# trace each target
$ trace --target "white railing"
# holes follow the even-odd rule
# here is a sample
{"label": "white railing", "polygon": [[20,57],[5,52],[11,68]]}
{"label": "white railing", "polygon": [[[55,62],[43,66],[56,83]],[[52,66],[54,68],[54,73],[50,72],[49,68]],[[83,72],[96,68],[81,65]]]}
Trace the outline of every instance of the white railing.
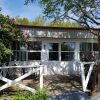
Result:
{"label": "white railing", "polygon": [[[81,73],[81,77],[83,90],[84,92],[88,91],[87,88],[87,86],[89,82],[91,74],[93,70],[93,68],[95,64],[94,62],[80,62]],[[88,73],[87,71],[87,77],[85,74],[85,65],[87,64],[91,65],[89,67]]]}
{"label": "white railing", "polygon": [[[39,70],[40,75],[39,73],[40,81],[40,88],[44,87],[43,86],[43,69],[45,68],[42,68],[46,65],[38,65],[34,66],[10,66],[0,67],[0,80],[4,81],[5,83],[6,81],[6,84],[0,87],[0,91],[1,91],[13,85],[16,85],[26,90],[28,90],[32,92],[36,92],[35,89],[31,88],[20,83],[18,83],[18,82],[31,75],[34,73],[37,73]],[[87,90],[87,86],[89,82],[90,77],[93,70],[94,64],[96,63],[92,62],[75,62],[77,67],[77,64],[79,64],[81,72],[80,71],[81,76],[83,91],[86,92]],[[14,71],[13,73],[9,73],[11,69],[13,71],[14,68],[22,69],[23,68],[31,68],[31,70],[30,70],[26,73],[25,73],[22,75],[21,75],[17,78],[13,80],[6,78],[7,74],[12,75],[13,75]],[[85,67],[83,67],[87,64],[91,65],[90,66],[89,69],[87,73],[87,77],[85,74]]]}
{"label": "white railing", "polygon": [[[32,92],[36,92],[36,90],[30,87],[24,85],[20,83],[18,83],[18,82],[31,75],[34,73],[37,73],[39,70],[40,75],[39,73],[40,79],[40,88],[43,88],[43,67],[45,66],[41,65],[37,65],[33,66],[6,66],[0,67],[0,80],[4,81],[5,82],[7,83],[5,84],[0,87],[0,91],[1,91],[7,88],[13,86],[11,85],[16,85],[20,87],[21,88],[26,89],[24,90],[28,90]],[[21,75],[17,78],[13,80],[7,78],[7,75],[12,75],[16,73],[14,72],[16,71],[12,70],[17,68],[18,69],[27,68],[31,68],[31,70],[30,70],[26,73],[25,73],[22,75]]]}

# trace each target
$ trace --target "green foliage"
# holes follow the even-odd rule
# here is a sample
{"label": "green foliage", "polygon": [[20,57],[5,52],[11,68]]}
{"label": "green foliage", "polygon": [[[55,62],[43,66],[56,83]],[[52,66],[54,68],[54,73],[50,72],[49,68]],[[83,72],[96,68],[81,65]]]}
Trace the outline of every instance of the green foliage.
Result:
{"label": "green foliage", "polygon": [[17,24],[28,25],[30,24],[29,20],[26,18],[15,17],[15,21]]}
{"label": "green foliage", "polygon": [[40,15],[36,17],[31,23],[31,25],[37,25],[42,26],[46,24],[46,21],[44,17]]}
{"label": "green foliage", "polygon": [[30,91],[21,92],[19,91],[17,95],[13,97],[13,99],[11,100],[48,100],[48,98],[46,94],[46,89],[43,88],[43,89],[38,88],[36,93],[28,92]]}
{"label": "green foliage", "polygon": [[2,62],[6,62],[7,59],[8,61],[9,56],[11,53],[11,46],[12,40],[13,42],[16,38],[16,40],[20,40],[24,39],[24,37],[23,33],[21,33],[20,29],[13,23],[15,23],[14,19],[10,19],[9,16],[5,16],[1,14],[0,15],[0,64]]}
{"label": "green foliage", "polygon": [[61,27],[79,27],[79,25],[78,24],[74,22],[74,23],[69,22],[65,22],[58,21],[54,22],[48,23],[48,26]]}
{"label": "green foliage", "polygon": [[30,21],[26,18],[15,17],[15,21],[17,24],[28,25],[35,25],[42,26],[46,24],[46,21],[44,17],[40,15],[38,16],[34,19],[31,21]]}
{"label": "green foliage", "polygon": [[15,21],[17,24],[28,25],[42,26],[46,26],[45,25],[47,26],[58,27],[79,27],[79,25],[75,22],[72,23],[68,21],[66,22],[58,21],[52,22],[48,22],[47,24],[47,20],[41,15],[38,16],[34,19],[31,21],[30,21],[26,18],[15,17]]}
{"label": "green foliage", "polygon": [[0,44],[0,61],[6,60],[9,59],[10,54],[12,54],[11,50],[9,48],[5,47],[5,46],[1,41]]}
{"label": "green foliage", "polygon": [[[47,18],[49,18],[55,21],[67,20],[70,19],[82,24],[83,25],[89,27],[99,26],[100,27],[100,1],[98,0],[38,0],[38,2],[42,5],[43,9],[43,12]],[[34,0],[25,0],[27,3],[25,4],[28,4],[30,2],[36,1]]]}

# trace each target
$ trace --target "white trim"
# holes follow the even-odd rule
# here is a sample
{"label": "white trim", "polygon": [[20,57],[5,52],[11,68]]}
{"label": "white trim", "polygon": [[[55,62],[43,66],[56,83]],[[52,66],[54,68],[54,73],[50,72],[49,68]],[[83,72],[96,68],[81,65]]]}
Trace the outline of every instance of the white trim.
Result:
{"label": "white trim", "polygon": [[[83,91],[86,92],[87,90],[87,86],[89,82],[90,77],[93,70],[94,63],[89,62],[87,63],[81,63],[81,75],[82,83]],[[85,78],[84,65],[86,64],[90,64],[90,67],[86,77]]]}
{"label": "white trim", "polygon": [[[4,81],[4,82],[8,82],[0,87],[0,91],[1,91],[13,85],[16,85],[26,90],[28,90],[32,92],[36,92],[35,89],[33,89],[33,88],[26,86],[25,85],[18,83],[20,81],[27,77],[30,75],[38,71],[40,71],[40,88],[43,88],[43,65],[40,66],[38,66],[38,68],[36,68],[34,67],[32,70],[29,71],[28,73],[26,73],[25,74],[15,79],[15,80],[11,80],[3,76],[0,74],[0,80]],[[11,69],[11,68],[28,68],[24,66],[12,66],[12,67],[10,66],[9,67],[8,66],[7,67],[5,66],[5,67],[3,67],[2,68],[0,67],[1,71],[2,69],[7,69],[7,68],[10,68]],[[31,66],[30,66],[31,67]],[[38,69],[39,68],[39,69]]]}

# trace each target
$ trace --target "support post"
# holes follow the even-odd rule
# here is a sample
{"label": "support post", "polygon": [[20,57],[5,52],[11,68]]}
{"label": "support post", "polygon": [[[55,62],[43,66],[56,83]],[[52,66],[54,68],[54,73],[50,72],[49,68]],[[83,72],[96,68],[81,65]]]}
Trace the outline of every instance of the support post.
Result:
{"label": "support post", "polygon": [[[83,91],[86,92],[87,90],[87,86],[89,82],[90,77],[93,70],[94,63],[90,63],[90,67],[88,72],[87,75],[88,76],[85,76],[84,65],[85,64],[81,63],[81,75],[82,83]],[[87,64],[88,64],[88,63],[87,62]]]}
{"label": "support post", "polygon": [[43,86],[43,66],[41,66],[40,69],[40,87],[42,90]]}

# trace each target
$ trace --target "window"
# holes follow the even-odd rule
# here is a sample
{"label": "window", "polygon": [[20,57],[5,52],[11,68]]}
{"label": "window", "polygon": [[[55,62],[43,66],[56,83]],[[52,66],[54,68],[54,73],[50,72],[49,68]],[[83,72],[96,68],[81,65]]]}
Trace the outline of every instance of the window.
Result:
{"label": "window", "polygon": [[28,52],[28,60],[41,60],[41,52]]}
{"label": "window", "polygon": [[93,43],[93,51],[98,51],[98,44],[97,43]]}
{"label": "window", "polygon": [[26,51],[25,53],[26,48],[26,44],[23,42],[15,41],[12,43],[12,47],[13,53],[11,59],[13,61],[25,61],[26,59]]}
{"label": "window", "polygon": [[59,56],[58,49],[59,51],[58,47],[58,43],[50,43],[48,44],[49,56],[49,60],[59,60]]}
{"label": "window", "polygon": [[42,43],[38,41],[32,42],[34,41],[30,41],[29,43],[28,41],[28,60],[41,60],[41,55]]}
{"label": "window", "polygon": [[74,53],[75,47],[75,43],[71,42],[63,42],[61,45],[61,61],[70,61],[74,60]]}
{"label": "window", "polygon": [[89,62],[90,61],[94,61],[96,57],[96,53],[98,50],[98,48],[97,43],[80,43],[80,60],[83,61]]}
{"label": "window", "polygon": [[11,60],[14,61],[20,61],[33,60],[41,60],[41,51],[42,43],[39,41],[34,41],[36,42],[31,41],[26,44],[24,42],[14,41],[12,44],[13,56],[12,54]]}
{"label": "window", "polygon": [[42,47],[41,42],[36,42],[38,41],[34,42],[30,41],[32,42],[28,42],[28,50],[41,50],[41,45]]}

